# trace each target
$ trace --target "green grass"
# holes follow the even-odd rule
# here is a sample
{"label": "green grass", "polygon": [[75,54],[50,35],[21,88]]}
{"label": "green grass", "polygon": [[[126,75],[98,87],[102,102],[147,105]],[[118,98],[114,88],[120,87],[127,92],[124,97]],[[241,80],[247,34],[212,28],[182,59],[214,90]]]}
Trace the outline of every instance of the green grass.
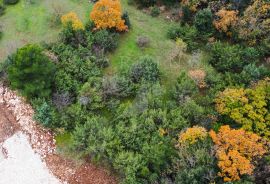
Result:
{"label": "green grass", "polygon": [[[170,26],[177,25],[177,23],[168,21],[162,18],[158,17],[152,17],[148,15],[137,9],[133,6],[128,5],[126,0],[122,0],[122,10],[128,11],[132,27],[127,33],[122,33],[120,41],[118,48],[109,57],[111,61],[111,65],[106,71],[107,74],[111,74],[116,72],[120,68],[126,65],[130,65],[138,60],[141,56],[148,55],[153,57],[160,66],[164,74],[165,82],[171,79],[175,74],[175,70],[174,66],[170,62],[168,56],[172,50],[175,46],[175,43],[166,37],[167,32]],[[136,41],[139,36],[147,36],[150,40],[150,45],[147,49],[142,49],[137,46]]]}
{"label": "green grass", "polygon": [[0,61],[4,60],[10,53],[14,52],[15,49],[29,43],[38,43],[44,41],[48,42],[55,41],[60,30],[60,26],[52,27],[50,23],[55,11],[58,11],[64,14],[70,11],[74,11],[85,21],[89,16],[88,14],[90,11],[92,4],[90,4],[85,0],[45,0],[40,1],[36,0],[34,4],[28,4],[26,0],[22,0],[17,4],[12,6],[8,6],[5,14],[0,19],[0,24],[3,28],[3,36],[0,42]]}

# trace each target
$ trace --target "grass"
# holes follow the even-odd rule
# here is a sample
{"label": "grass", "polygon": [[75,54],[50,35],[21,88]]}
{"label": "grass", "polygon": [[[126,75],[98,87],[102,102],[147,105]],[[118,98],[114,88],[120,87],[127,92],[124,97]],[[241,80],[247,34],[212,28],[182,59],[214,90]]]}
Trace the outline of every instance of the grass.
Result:
{"label": "grass", "polygon": [[[148,55],[154,58],[159,65],[162,70],[164,74],[164,81],[165,83],[169,81],[174,78],[176,73],[179,74],[175,70],[175,66],[170,63],[168,56],[172,50],[175,46],[175,43],[166,37],[167,32],[170,26],[177,25],[177,23],[168,21],[158,17],[152,17],[141,11],[137,9],[133,6],[128,5],[127,0],[122,0],[122,8],[124,11],[128,11],[130,19],[132,26],[128,33],[122,33],[119,45],[115,52],[109,55],[111,65],[106,71],[107,74],[112,74],[116,72],[123,66],[130,65],[138,60],[141,56]],[[148,48],[142,49],[137,46],[136,41],[139,36],[147,36],[150,40],[150,45]]]}
{"label": "grass", "polygon": [[38,1],[36,0],[34,4],[29,4],[27,0],[22,0],[17,4],[12,6],[8,6],[4,15],[0,19],[0,24],[3,28],[3,36],[0,42],[0,61],[4,60],[10,53],[14,52],[15,49],[29,43],[38,43],[44,41],[48,42],[56,40],[58,34],[60,30],[60,26],[51,26],[51,20],[55,14],[55,12],[59,12],[64,14],[70,11],[76,12],[79,16],[81,18],[86,21],[92,5],[85,0],[46,0]]}

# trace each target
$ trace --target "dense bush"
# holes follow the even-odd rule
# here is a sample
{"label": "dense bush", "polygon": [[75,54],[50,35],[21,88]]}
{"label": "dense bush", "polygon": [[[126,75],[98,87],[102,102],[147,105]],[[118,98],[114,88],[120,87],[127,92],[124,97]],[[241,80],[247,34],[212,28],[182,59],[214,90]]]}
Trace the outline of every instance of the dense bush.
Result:
{"label": "dense bush", "polygon": [[177,38],[181,38],[185,43],[187,43],[189,51],[194,50],[198,48],[198,43],[196,41],[199,35],[197,30],[194,26],[190,26],[186,24],[187,25],[176,27],[171,27],[169,30],[167,34],[168,38],[176,40]]}
{"label": "dense bush", "polygon": [[142,7],[147,7],[155,5],[156,1],[157,0],[134,0]]}
{"label": "dense bush", "polygon": [[241,72],[244,66],[251,63],[256,63],[257,60],[258,62],[259,55],[258,51],[255,49],[250,47],[244,48],[241,46],[236,44],[234,45],[230,45],[226,43],[219,42],[215,42],[211,47],[210,51],[211,57],[209,61],[210,64],[214,67],[220,72],[224,72],[228,71],[235,72]]}
{"label": "dense bush", "polygon": [[10,82],[11,87],[18,90],[25,96],[29,99],[36,97],[43,97],[47,98],[51,93],[51,87],[54,76],[55,70],[55,65],[42,53],[42,49],[36,45],[27,45],[20,49],[14,54],[11,57],[10,65],[8,67],[8,78]]}
{"label": "dense bush", "polygon": [[185,71],[182,71],[177,79],[176,83],[172,91],[172,93],[173,97],[178,104],[181,104],[185,102],[195,94],[198,93],[198,89],[195,82],[189,77]]}
{"label": "dense bush", "polygon": [[125,11],[122,15],[122,17],[121,17],[125,22],[125,24],[128,28],[129,30],[131,27],[131,23],[129,17],[129,15],[127,11]]}
{"label": "dense bush", "polygon": [[105,52],[112,51],[118,46],[118,39],[119,35],[115,33],[112,33],[106,30],[101,30],[94,33],[94,41],[93,39],[94,47],[95,49],[102,50]]}
{"label": "dense bush", "polygon": [[159,7],[155,6],[151,8],[151,16],[155,17],[159,16],[160,12],[160,11]]}
{"label": "dense bush", "polygon": [[130,77],[131,79],[134,83],[138,83],[142,81],[143,80],[150,82],[154,82],[158,81],[160,77],[160,72],[157,63],[150,57],[143,57],[141,58],[140,58],[139,62],[135,64],[131,67],[130,73]]}
{"label": "dense bush", "polygon": [[204,34],[208,34],[212,32],[213,30],[213,23],[212,25],[213,20],[213,16],[210,9],[205,9],[198,11],[198,12],[195,16],[194,24],[196,28],[200,33]]}
{"label": "dense bush", "polygon": [[18,0],[3,0],[3,3],[7,5],[13,5],[18,3],[20,1]]}

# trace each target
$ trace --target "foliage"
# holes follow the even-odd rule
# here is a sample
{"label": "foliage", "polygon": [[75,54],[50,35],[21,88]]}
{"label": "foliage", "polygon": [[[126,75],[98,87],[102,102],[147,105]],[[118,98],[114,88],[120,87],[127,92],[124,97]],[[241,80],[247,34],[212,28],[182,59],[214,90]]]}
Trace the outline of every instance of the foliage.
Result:
{"label": "foliage", "polygon": [[232,33],[228,32],[232,29],[230,28],[234,28],[234,27],[238,21],[238,17],[237,16],[238,12],[233,10],[229,10],[221,9],[215,15],[219,17],[219,19],[214,21],[213,23],[214,23],[215,28],[221,32],[227,33],[227,35],[230,35]]}
{"label": "foliage", "polygon": [[129,30],[131,27],[131,23],[128,12],[126,10],[122,15],[121,19],[122,18],[124,20],[125,24],[128,28]]}
{"label": "foliage", "polygon": [[62,31],[61,30],[60,37],[61,41],[65,44],[68,44],[76,48],[77,47],[81,46],[85,46],[87,45],[87,41],[86,36],[84,31],[80,29],[76,30],[73,27],[71,23],[72,22],[68,22]]}
{"label": "foliage", "polygon": [[204,34],[208,34],[212,32],[213,30],[213,26],[212,21],[213,23],[213,17],[212,13],[210,9],[205,9],[198,11],[195,16],[194,24],[196,28],[200,33]]}
{"label": "foliage", "polygon": [[51,87],[52,81],[54,76],[55,68],[54,64],[42,53],[42,49],[36,45],[26,45],[11,56],[11,62],[8,68],[8,78],[10,82],[11,87],[18,90],[25,96],[29,99],[36,97],[43,97],[47,98],[51,92]]}
{"label": "foliage", "polygon": [[[2,4],[0,2],[0,16],[4,15],[6,7]],[[0,36],[0,38],[1,38],[1,37]]]}
{"label": "foliage", "polygon": [[227,125],[220,128],[218,133],[216,133],[212,130],[210,131],[210,135],[212,139],[215,144],[216,150],[216,155],[218,159],[218,165],[220,169],[219,176],[223,177],[224,182],[235,181],[240,180],[240,176],[246,174],[251,175],[254,169],[252,162],[254,158],[262,156],[266,151],[263,144],[260,142],[261,138],[255,134],[249,132],[245,132],[242,128],[238,130],[232,129]]}
{"label": "foliage", "polygon": [[153,5],[156,4],[156,0],[134,0],[142,7],[148,7]]}
{"label": "foliage", "polygon": [[178,142],[181,144],[193,144],[197,142],[198,141],[202,141],[207,138],[208,134],[205,128],[197,126],[193,126],[192,128],[187,128],[187,130],[184,130],[186,131],[179,134],[179,138]]}
{"label": "foliage", "polygon": [[96,49],[103,50],[105,52],[113,51],[118,45],[118,41],[119,35],[116,33],[112,33],[106,30],[101,30],[96,32],[95,31],[93,40],[94,48]]}
{"label": "foliage", "polygon": [[127,31],[128,29],[129,28],[125,25],[125,21],[122,19],[121,6],[120,1],[118,0],[98,0],[100,1],[96,2],[90,15],[90,17],[94,22],[96,26],[97,29],[105,29],[110,28],[108,29],[114,28],[119,31]]}
{"label": "foliage", "polygon": [[136,63],[131,67],[130,72],[130,76],[131,80],[135,83],[138,83],[142,81],[143,80],[150,82],[155,82],[159,80],[160,76],[160,71],[158,66],[156,62],[150,57],[145,56],[140,58],[138,63]]}
{"label": "foliage", "polygon": [[227,89],[219,94],[216,100],[216,108],[218,112],[222,114],[227,115],[242,126],[244,130],[252,131],[264,137],[269,138],[270,136],[269,123],[270,125],[269,102],[270,98],[269,93],[270,86],[268,77],[267,79],[258,82],[253,88],[243,89],[244,88],[236,89]]}

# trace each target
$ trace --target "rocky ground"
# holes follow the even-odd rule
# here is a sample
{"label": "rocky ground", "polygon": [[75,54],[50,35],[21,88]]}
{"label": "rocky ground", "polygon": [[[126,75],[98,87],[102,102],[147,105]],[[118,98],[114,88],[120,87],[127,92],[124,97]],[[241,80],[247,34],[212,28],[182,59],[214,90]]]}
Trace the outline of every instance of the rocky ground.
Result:
{"label": "rocky ground", "polygon": [[[34,112],[29,104],[25,103],[24,99],[20,97],[14,92],[0,84],[0,166],[0,178],[9,183],[24,184],[28,177],[33,183],[48,184],[60,183],[81,184],[112,184],[117,183],[114,177],[109,174],[106,170],[97,167],[91,164],[87,163],[79,165],[74,162],[63,157],[57,153],[54,135],[52,132],[43,128],[35,122],[32,118]],[[17,172],[16,182],[13,180],[15,172]],[[34,178],[29,173],[35,174],[32,172],[38,172]]]}

